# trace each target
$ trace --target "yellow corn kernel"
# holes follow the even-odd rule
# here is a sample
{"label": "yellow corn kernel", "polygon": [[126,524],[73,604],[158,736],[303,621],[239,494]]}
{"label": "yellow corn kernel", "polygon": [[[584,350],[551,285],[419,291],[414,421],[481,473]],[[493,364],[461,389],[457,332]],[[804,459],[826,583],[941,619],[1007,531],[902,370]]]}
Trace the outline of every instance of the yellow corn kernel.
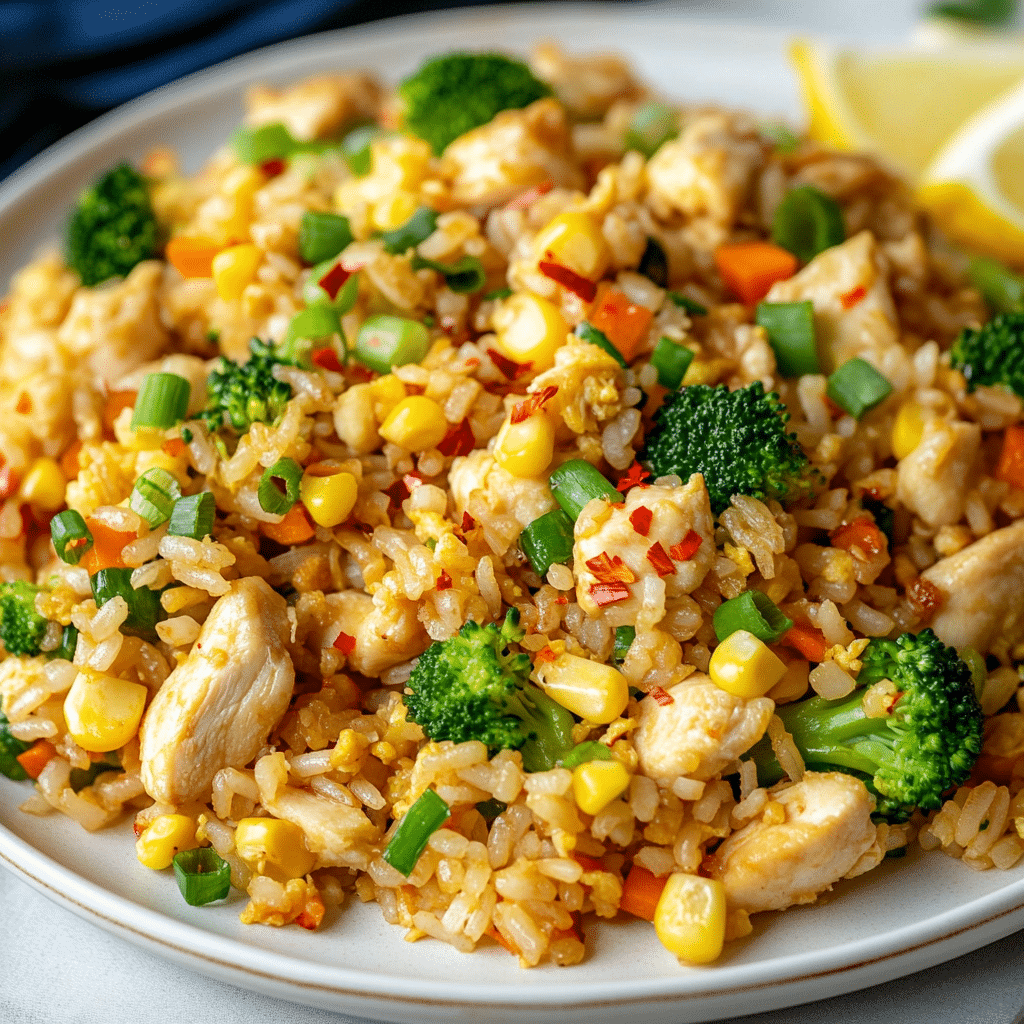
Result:
{"label": "yellow corn kernel", "polygon": [[519,363],[530,363],[532,371],[543,371],[553,366],[557,349],[567,342],[569,327],[557,306],[543,298],[520,292],[507,299],[494,314],[492,320],[495,329],[498,347],[510,358]]}
{"label": "yellow corn kernel", "polygon": [[373,205],[370,221],[373,228],[383,231],[393,230],[408,221],[420,206],[417,196],[413,192],[400,189]]}
{"label": "yellow corn kernel", "polygon": [[312,870],[316,857],[306,848],[303,830],[292,822],[269,818],[245,818],[238,822],[235,834],[235,850],[255,873],[270,876],[279,882],[302,877]]}
{"label": "yellow corn kernel", "polygon": [[448,431],[448,424],[439,404],[424,396],[414,395],[405,398],[394,407],[379,428],[380,434],[388,441],[414,452],[418,452],[436,447]]}
{"label": "yellow corn kernel", "polygon": [[23,478],[20,489],[20,498],[43,511],[51,512],[62,508],[65,502],[65,492],[67,480],[60,466],[54,458],[41,457],[34,460]]}
{"label": "yellow corn kernel", "polygon": [[747,630],[737,630],[720,643],[711,656],[709,670],[710,677],[717,686],[727,692],[741,698],[762,697],[781,680],[786,671],[786,664],[758,638]]}
{"label": "yellow corn kernel", "polygon": [[548,252],[556,262],[592,281],[600,279],[609,267],[611,260],[611,252],[598,224],[594,217],[584,211],[570,211],[558,215],[537,234],[535,241],[535,251],[538,259],[543,259]]}
{"label": "yellow corn kernel", "polygon": [[555,661],[544,664],[538,672],[539,681],[545,692],[560,705],[588,721],[599,724],[609,724],[621,715],[628,703],[628,684],[623,674],[614,668],[579,656],[563,653]]}
{"label": "yellow corn kernel", "polygon": [[136,843],[137,858],[143,866],[156,870],[161,870],[170,866],[175,855],[180,851],[195,849],[199,844],[196,838],[197,821],[188,816],[180,814],[167,814],[156,817],[139,837]]}
{"label": "yellow corn kernel", "polygon": [[87,668],[81,668],[66,696],[63,709],[69,733],[78,745],[88,752],[106,752],[120,749],[135,736],[143,713],[148,692],[144,685],[128,681]]}
{"label": "yellow corn kernel", "polygon": [[573,771],[572,786],[577,805],[584,813],[595,815],[625,791],[630,784],[631,774],[620,760],[613,759],[591,761],[578,765]]}
{"label": "yellow corn kernel", "polygon": [[659,939],[664,947],[681,959],[693,964],[704,964],[712,962],[720,956],[724,942],[726,918],[726,903],[725,890],[721,881],[677,872],[670,875],[656,906],[654,924]]}
{"label": "yellow corn kernel", "polygon": [[499,431],[495,443],[494,454],[498,463],[512,475],[523,478],[539,477],[548,467],[553,457],[555,441],[555,430],[551,420],[542,412],[538,412],[517,424],[506,419]]}
{"label": "yellow corn kernel", "polygon": [[377,423],[383,422],[391,412],[407,395],[404,383],[393,374],[387,374],[377,378],[369,383],[368,387],[373,400],[373,412]]}
{"label": "yellow corn kernel", "polygon": [[226,301],[235,301],[239,299],[246,286],[254,280],[262,255],[259,249],[250,243],[230,247],[218,253],[212,260],[212,274],[219,296]]}
{"label": "yellow corn kernel", "polygon": [[896,417],[892,428],[891,443],[893,453],[897,459],[903,459],[913,451],[922,440],[925,426],[925,417],[923,409],[918,403],[911,400],[902,404]]}
{"label": "yellow corn kernel", "polygon": [[354,476],[350,473],[327,467],[327,471],[310,467],[304,473],[300,483],[300,498],[313,520],[320,526],[332,528],[345,521],[351,513],[357,498],[358,484]]}

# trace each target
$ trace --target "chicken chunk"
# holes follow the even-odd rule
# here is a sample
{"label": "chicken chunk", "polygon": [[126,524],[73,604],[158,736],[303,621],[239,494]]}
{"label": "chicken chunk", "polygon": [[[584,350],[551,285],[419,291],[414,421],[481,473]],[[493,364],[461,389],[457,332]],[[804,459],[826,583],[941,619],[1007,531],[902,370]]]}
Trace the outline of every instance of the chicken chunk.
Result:
{"label": "chicken chunk", "polygon": [[[780,806],[786,817],[779,824],[761,817],[730,836],[715,853],[713,876],[723,881],[729,906],[752,913],[769,910],[780,910],[792,905],[810,903],[839,880],[867,868],[862,859],[877,843],[877,831],[870,819],[874,803],[861,780],[842,773],[806,773],[801,781],[775,793],[768,807]],[[881,850],[875,850],[875,864],[881,860]]]}
{"label": "chicken chunk", "polygon": [[374,76],[363,73],[342,75],[328,75],[310,78],[283,89],[262,85],[252,86],[246,95],[248,124],[258,126],[279,122],[286,126],[294,138],[304,142],[334,137],[346,126],[355,122],[376,119],[383,93],[380,83]]}
{"label": "chicken chunk", "polygon": [[294,684],[294,669],[284,644],[290,634],[285,601],[257,576],[233,581],[230,591],[217,601],[188,657],[172,671],[147,709],[140,728],[142,779],[147,793],[156,800],[173,803],[208,799],[214,775],[224,767],[245,767],[258,752],[273,726],[287,710]]}
{"label": "chicken chunk", "polygon": [[349,590],[327,595],[326,601],[331,620],[321,646],[329,646],[340,630],[356,639],[355,647],[346,663],[353,670],[369,677],[376,677],[387,668],[415,657],[424,651],[429,641],[418,620],[416,603],[392,593],[388,588],[382,587],[373,598],[359,590]]}
{"label": "chicken chunk", "polygon": [[[708,493],[702,476],[696,473],[681,487],[632,487],[624,505],[614,506],[596,502],[584,509],[575,526],[574,562],[579,606],[590,616],[602,616],[614,626],[633,624],[649,629],[664,617],[666,600],[689,594],[700,585],[715,559],[714,526]],[[609,580],[609,563],[614,564],[620,558],[634,580],[625,580],[631,596],[602,607],[594,597],[594,585]],[[673,559],[669,552],[693,531],[700,537],[700,545],[688,560]],[[649,513],[648,530],[639,532],[635,523],[644,525]]]}
{"label": "chicken chunk", "polygon": [[578,434],[595,431],[605,422],[616,417],[623,408],[621,394],[625,387],[622,369],[610,355],[597,346],[572,337],[556,350],[554,367],[540,374],[531,384],[528,390],[534,394],[550,387],[558,389],[546,407],[550,411],[558,414],[569,429]]}
{"label": "chicken chunk", "polygon": [[677,777],[684,776],[700,780],[708,780],[751,747],[764,735],[774,710],[774,702],[767,698],[743,699],[730,694],[716,686],[706,674],[698,672],[667,690],[673,702],[662,705],[649,695],[640,702],[637,713],[638,727],[633,737],[641,772],[667,786]]}
{"label": "chicken chunk", "polygon": [[897,496],[903,505],[933,527],[955,524],[964,516],[966,497],[980,452],[981,430],[977,424],[958,421],[950,422],[934,418],[927,423],[922,440],[897,466]]}
{"label": "chicken chunk", "polygon": [[551,40],[537,45],[529,62],[533,73],[552,88],[561,103],[569,109],[577,120],[591,120],[602,117],[616,101],[640,98],[645,90],[634,78],[627,62],[620,56],[612,54],[590,54],[578,57],[568,54]]}
{"label": "chicken chunk", "polygon": [[1008,649],[1024,639],[1024,603],[1020,600],[1024,587],[1024,519],[992,532],[952,555],[941,560],[923,572],[922,577],[942,591],[946,598],[930,623],[936,634],[945,644],[959,649],[970,647],[982,652],[990,651],[996,642]]}

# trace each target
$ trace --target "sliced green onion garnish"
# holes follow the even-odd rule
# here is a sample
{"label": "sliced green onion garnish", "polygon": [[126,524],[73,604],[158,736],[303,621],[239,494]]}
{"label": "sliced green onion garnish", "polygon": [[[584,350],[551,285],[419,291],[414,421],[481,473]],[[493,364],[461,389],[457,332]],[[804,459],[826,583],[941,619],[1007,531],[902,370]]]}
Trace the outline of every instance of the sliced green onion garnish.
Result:
{"label": "sliced green onion garnish", "polygon": [[412,269],[430,268],[443,276],[449,289],[453,292],[463,294],[473,293],[480,290],[486,282],[486,273],[480,260],[476,256],[467,255],[452,263],[445,263],[429,260],[416,256],[412,260]]}
{"label": "sliced green onion garnish", "polygon": [[773,144],[777,152],[786,155],[793,153],[798,147],[801,141],[799,136],[794,133],[790,126],[783,122],[770,122],[762,125],[760,130],[762,136]]}
{"label": "sliced green onion garnish", "polygon": [[371,317],[364,322],[357,336],[354,349],[354,357],[371,369],[383,374],[389,373],[393,367],[419,362],[425,357],[430,346],[429,333],[423,324],[408,319],[387,314],[380,314]]}
{"label": "sliced green onion garnish", "polygon": [[59,646],[53,650],[45,653],[48,659],[60,659],[72,661],[74,657],[77,645],[78,631],[75,626],[70,624],[64,627]]}
{"label": "sliced green onion garnish", "polygon": [[279,514],[286,514],[299,499],[301,478],[303,474],[302,468],[295,460],[286,457],[279,460],[262,474],[258,489],[258,498],[261,508],[268,513]]}
{"label": "sliced green onion garnish", "polygon": [[352,173],[358,176],[366,175],[371,170],[371,145],[374,138],[381,133],[376,126],[364,125],[354,129],[345,136],[341,145],[342,151]]}
{"label": "sliced green onion garnish", "polygon": [[616,628],[614,636],[614,647],[613,654],[614,660],[621,663],[625,658],[635,638],[636,634],[635,626],[624,625]]}
{"label": "sliced green onion garnish", "polygon": [[768,335],[769,342],[775,354],[778,370],[784,377],[792,378],[807,374],[821,373],[817,350],[814,320],[813,302],[807,301],[777,303],[761,302],[756,309],[756,323],[764,328]]}
{"label": "sliced green onion garnish", "polygon": [[982,295],[985,301],[994,313],[1024,311],[1024,279],[996,260],[984,257],[975,257],[970,262],[968,269],[968,277]]}
{"label": "sliced green onion garnish", "polygon": [[212,533],[215,516],[215,500],[212,492],[204,491],[197,494],[182,497],[176,501],[172,511],[167,531],[169,535],[184,536],[200,540]]}
{"label": "sliced green onion garnish", "polygon": [[16,738],[10,733],[8,719],[0,710],[0,774],[15,781],[24,781],[28,776],[21,764],[16,760],[17,756],[28,750],[31,744]]}
{"label": "sliced green onion garnish", "polygon": [[738,630],[746,630],[767,644],[775,643],[794,625],[763,592],[755,590],[749,590],[723,603],[716,610],[713,617],[713,625],[717,639],[721,642]]}
{"label": "sliced green onion garnish", "polygon": [[277,351],[278,356],[283,360],[308,370],[312,368],[310,354],[316,343],[343,333],[337,311],[332,304],[323,303],[309,306],[295,315],[290,322],[284,339]]}
{"label": "sliced green onion garnish", "polygon": [[597,760],[609,760],[613,757],[610,749],[604,744],[597,741],[586,741],[576,745],[560,762],[561,767],[571,770],[582,764]]}
{"label": "sliced green onion garnish", "polygon": [[427,788],[413,804],[406,813],[383,853],[383,859],[407,878],[414,869],[431,836],[450,815],[449,805],[433,790]]}
{"label": "sliced green onion garnish", "polygon": [[192,906],[201,906],[227,897],[230,891],[230,865],[220,857],[211,846],[180,852],[173,857],[174,872],[180,890],[186,902]]}
{"label": "sliced green onion garnish", "polygon": [[573,520],[560,508],[549,511],[530,523],[520,535],[520,546],[529,559],[534,570],[543,580],[552,564],[567,562],[572,557],[573,543]]}
{"label": "sliced green onion garnish", "polygon": [[51,521],[50,525],[52,542],[57,555],[66,564],[76,565],[84,554],[93,546],[93,537],[80,513],[72,509],[67,509],[57,514]]}
{"label": "sliced green onion garnish", "polygon": [[707,315],[708,311],[706,307],[682,293],[674,291],[669,291],[666,296],[677,306],[684,309],[690,316],[697,315],[703,316]]}
{"label": "sliced green onion garnish", "polygon": [[495,798],[477,803],[475,806],[476,810],[481,814],[485,821],[490,822],[507,809],[507,804]]}
{"label": "sliced green onion garnish", "polygon": [[151,467],[138,478],[129,497],[129,507],[146,521],[152,529],[167,521],[171,514],[176,500],[181,497],[181,487],[176,478],[169,472],[161,467]]}
{"label": "sliced green onion garnish", "polygon": [[510,297],[513,293],[512,289],[506,287],[487,292],[482,297],[485,301],[505,299]]}
{"label": "sliced green onion garnish", "polygon": [[301,144],[296,141],[283,123],[272,123],[253,128],[241,127],[235,131],[231,139],[231,144],[236,156],[241,163],[253,165],[261,164],[269,160],[291,156],[301,148]]}
{"label": "sliced green onion garnish", "polygon": [[638,151],[645,157],[650,158],[667,141],[678,133],[679,128],[677,111],[665,104],[657,101],[650,101],[637,108],[631,117],[624,139],[625,148]]}
{"label": "sliced green onion garnish", "polygon": [[827,395],[832,401],[857,419],[888,397],[894,391],[891,383],[869,363],[860,358],[854,358],[843,364],[828,378],[826,391]]}
{"label": "sliced green onion garnish", "polygon": [[588,321],[582,321],[575,329],[576,336],[589,343],[598,346],[614,358],[619,365],[625,368],[629,365],[623,356],[602,331],[594,327]]}
{"label": "sliced green onion garnish", "polygon": [[112,771],[123,772],[122,766],[117,763],[117,752],[110,752],[103,755],[105,760],[93,762],[87,769],[73,769],[70,774],[68,784],[74,792],[79,792],[88,786],[93,784],[101,774]]}
{"label": "sliced green onion garnish", "polygon": [[648,237],[646,246],[638,267],[638,272],[645,276],[655,284],[663,288],[667,287],[669,278],[669,269],[668,260],[663,248],[654,238]]}
{"label": "sliced green onion garnish", "polygon": [[184,419],[187,411],[191,390],[189,381],[177,374],[160,372],[148,374],[143,380],[138,393],[130,426],[134,430],[145,427],[162,428],[170,427]]}
{"label": "sliced green onion garnish", "polygon": [[605,498],[614,503],[623,501],[623,497],[609,481],[590,463],[581,459],[575,459],[564,463],[553,471],[549,479],[549,486],[557,502],[574,522],[586,504],[596,498]]}
{"label": "sliced green onion garnish", "polygon": [[299,233],[299,253],[304,263],[317,264],[334,258],[354,240],[348,218],[342,215],[326,212],[306,211],[301,218]]}
{"label": "sliced green onion garnish", "polygon": [[821,252],[845,241],[845,227],[842,212],[836,201],[812,186],[802,186],[791,191],[782,201],[777,209],[773,220],[772,241],[791,252],[804,263],[808,262]]}
{"label": "sliced green onion garnish", "polygon": [[659,341],[651,355],[650,364],[656,368],[658,375],[658,383],[672,390],[679,388],[694,357],[693,351],[686,347],[664,336]]}
{"label": "sliced green onion garnish", "polygon": [[351,273],[332,299],[330,295],[319,282],[334,268],[337,262],[336,257],[315,265],[303,287],[303,299],[307,306],[323,304],[331,305],[340,317],[351,310],[358,297],[359,277],[357,272]]}
{"label": "sliced green onion garnish", "polygon": [[431,235],[436,228],[438,213],[428,207],[420,207],[407,222],[392,231],[384,232],[382,236],[385,252],[392,254],[401,254],[418,245]]}
{"label": "sliced green onion garnish", "polygon": [[90,579],[93,594],[97,607],[101,607],[108,601],[117,596],[123,597],[128,606],[128,616],[120,628],[123,634],[136,636],[151,643],[156,641],[155,625],[166,616],[160,601],[160,593],[145,586],[136,589],[131,586],[132,568],[108,568],[97,571]]}

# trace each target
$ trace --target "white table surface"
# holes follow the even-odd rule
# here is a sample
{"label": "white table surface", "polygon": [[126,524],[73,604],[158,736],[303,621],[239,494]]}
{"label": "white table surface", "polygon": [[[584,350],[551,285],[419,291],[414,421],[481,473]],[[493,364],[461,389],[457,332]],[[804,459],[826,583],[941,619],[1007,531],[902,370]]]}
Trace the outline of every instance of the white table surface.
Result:
{"label": "white table surface", "polygon": [[[354,1024],[356,1018],[287,1003],[218,982],[176,966],[104,932],[53,903],[10,874],[0,871],[0,1024],[159,1024],[182,1021],[227,1024]],[[1024,935],[1023,931],[946,964],[919,973],[895,983],[812,1004],[736,1019],[738,1024],[876,1024],[1017,1024],[1024,1019]],[[863,41],[895,41],[908,38],[924,4],[915,0],[696,0],[664,5],[678,7],[681,17],[759,23]]]}

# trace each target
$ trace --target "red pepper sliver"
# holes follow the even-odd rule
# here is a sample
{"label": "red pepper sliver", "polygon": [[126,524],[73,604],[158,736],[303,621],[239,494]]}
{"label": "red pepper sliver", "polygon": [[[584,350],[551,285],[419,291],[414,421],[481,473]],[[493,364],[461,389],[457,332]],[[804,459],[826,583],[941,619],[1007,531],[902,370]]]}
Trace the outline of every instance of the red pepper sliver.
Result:
{"label": "red pepper sliver", "polygon": [[595,604],[601,607],[630,598],[630,592],[628,587],[625,583],[616,581],[607,583],[601,582],[591,585],[590,592]]}
{"label": "red pepper sliver", "polygon": [[535,412],[541,409],[558,391],[558,387],[554,385],[548,385],[540,391],[530,395],[525,401],[514,406],[510,415],[510,423],[515,424],[525,421]]}
{"label": "red pepper sliver", "polygon": [[450,428],[437,447],[443,456],[466,456],[476,448],[476,441],[468,417],[464,417],[460,423]]}
{"label": "red pepper sliver", "polygon": [[629,519],[634,530],[639,534],[646,537],[648,535],[653,518],[653,514],[650,508],[643,506],[638,506],[629,515]]}
{"label": "red pepper sliver", "polygon": [[597,556],[586,560],[585,565],[601,583],[636,583],[637,577],[630,567],[626,565],[619,555],[609,556],[606,552],[602,552]]}
{"label": "red pepper sliver", "polygon": [[598,286],[593,282],[572,270],[557,263],[550,259],[546,258],[538,261],[538,268],[541,273],[553,280],[578,296],[586,302],[592,302],[596,296]]}
{"label": "red pepper sliver", "polygon": [[530,370],[533,362],[518,363],[492,348],[488,348],[487,352],[495,367],[511,382]]}
{"label": "red pepper sliver", "polygon": [[356,645],[356,639],[352,636],[340,631],[332,646],[343,653],[346,657],[352,654]]}
{"label": "red pepper sliver", "polygon": [[667,706],[674,703],[674,697],[664,690],[661,686],[656,685],[649,690],[649,695],[661,706]]}
{"label": "red pepper sliver", "polygon": [[674,563],[659,541],[655,541],[649,549],[646,555],[648,562],[652,565],[659,576],[664,576],[672,574],[675,570]]}
{"label": "red pepper sliver", "polygon": [[328,346],[311,351],[310,359],[313,364],[323,369],[335,372],[341,372],[343,368],[333,347]]}
{"label": "red pepper sliver", "polygon": [[333,301],[342,287],[351,275],[340,263],[336,263],[324,276],[319,279],[318,283]]}
{"label": "red pepper sliver", "polygon": [[670,548],[670,554],[673,559],[677,561],[688,561],[695,555],[702,543],[702,537],[697,533],[691,529],[683,539],[683,540]]}
{"label": "red pepper sliver", "polygon": [[841,295],[840,300],[844,309],[850,309],[857,304],[866,296],[867,291],[863,284],[854,288],[850,291]]}
{"label": "red pepper sliver", "polygon": [[454,585],[451,576],[444,570],[442,570],[436,581],[436,590],[441,591],[448,590]]}

